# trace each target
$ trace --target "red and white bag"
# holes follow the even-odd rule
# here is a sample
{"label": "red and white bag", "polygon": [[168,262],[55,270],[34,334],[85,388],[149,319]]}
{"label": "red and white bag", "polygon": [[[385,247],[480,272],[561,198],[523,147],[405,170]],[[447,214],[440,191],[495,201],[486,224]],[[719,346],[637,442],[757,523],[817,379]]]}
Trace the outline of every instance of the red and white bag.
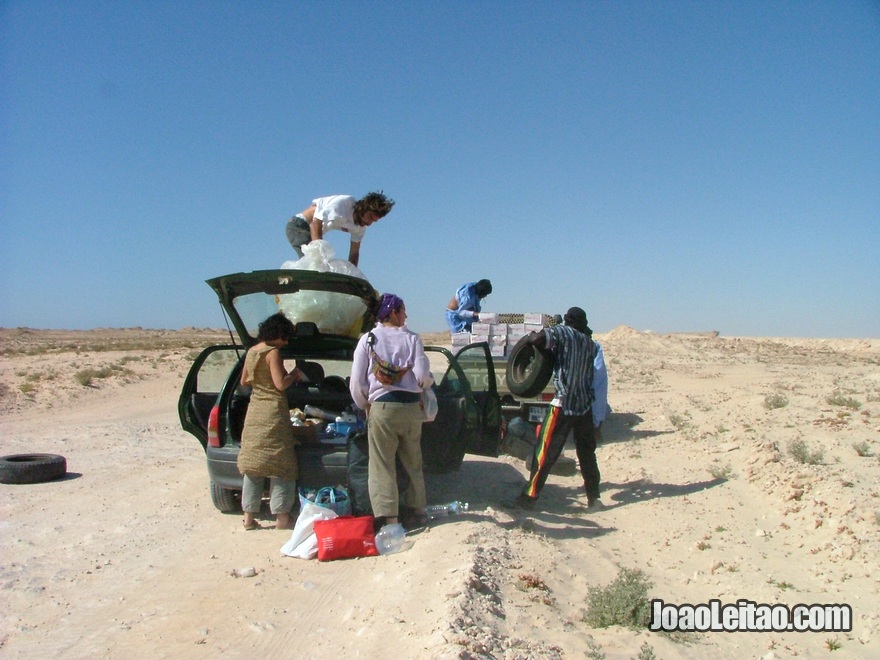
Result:
{"label": "red and white bag", "polygon": [[374,516],[341,516],[328,520],[314,520],[314,529],[317,539],[317,556],[319,561],[328,561],[338,559],[373,556],[379,555],[375,542],[374,523]]}

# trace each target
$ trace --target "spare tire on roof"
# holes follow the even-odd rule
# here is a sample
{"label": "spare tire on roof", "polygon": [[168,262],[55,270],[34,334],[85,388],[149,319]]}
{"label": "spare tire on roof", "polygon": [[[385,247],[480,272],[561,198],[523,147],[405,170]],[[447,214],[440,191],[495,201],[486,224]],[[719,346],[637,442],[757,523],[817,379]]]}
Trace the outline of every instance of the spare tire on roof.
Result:
{"label": "spare tire on roof", "polygon": [[545,349],[528,344],[528,335],[519,340],[512,350],[508,358],[506,370],[506,379],[507,387],[513,395],[521,397],[533,397],[542,392],[549,382],[553,372],[554,360],[551,353]]}
{"label": "spare tire on roof", "polygon": [[66,475],[66,460],[63,456],[52,454],[19,454],[0,457],[0,483],[13,484],[24,484],[39,483],[58,479]]}

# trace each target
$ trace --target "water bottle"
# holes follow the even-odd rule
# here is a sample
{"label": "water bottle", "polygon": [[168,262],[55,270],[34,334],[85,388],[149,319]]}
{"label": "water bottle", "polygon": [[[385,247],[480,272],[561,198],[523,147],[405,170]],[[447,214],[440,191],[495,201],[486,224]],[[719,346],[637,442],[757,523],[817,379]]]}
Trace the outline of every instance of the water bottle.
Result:
{"label": "water bottle", "polygon": [[429,519],[434,519],[450,515],[451,514],[457,514],[468,511],[469,507],[468,503],[454,501],[446,504],[430,505],[425,508],[426,514]]}
{"label": "water bottle", "polygon": [[376,535],[375,540],[377,549],[380,555],[392,554],[402,550],[405,542],[405,531],[403,526],[399,523],[384,525]]}

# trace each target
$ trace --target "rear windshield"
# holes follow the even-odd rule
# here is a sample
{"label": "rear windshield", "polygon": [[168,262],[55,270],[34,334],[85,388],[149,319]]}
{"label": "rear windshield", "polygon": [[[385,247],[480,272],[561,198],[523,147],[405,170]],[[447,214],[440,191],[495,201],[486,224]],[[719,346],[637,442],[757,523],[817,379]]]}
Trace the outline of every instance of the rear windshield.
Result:
{"label": "rear windshield", "polygon": [[317,291],[301,291],[293,293],[278,294],[256,293],[246,294],[233,299],[233,305],[246,327],[247,333],[252,337],[257,337],[259,324],[271,315],[281,311],[294,323],[305,321],[314,322],[321,334],[345,336],[355,338],[359,337],[364,317],[367,311],[366,303],[359,298],[345,293]]}

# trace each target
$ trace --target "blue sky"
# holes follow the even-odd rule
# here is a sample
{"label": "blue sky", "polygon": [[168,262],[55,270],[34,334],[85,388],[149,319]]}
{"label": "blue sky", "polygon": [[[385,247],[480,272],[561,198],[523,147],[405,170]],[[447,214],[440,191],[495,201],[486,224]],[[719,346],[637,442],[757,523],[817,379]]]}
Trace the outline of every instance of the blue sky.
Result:
{"label": "blue sky", "polygon": [[[272,268],[295,256],[284,236],[285,221],[319,196],[383,190],[398,202],[391,214],[367,231],[359,266],[378,290],[395,292],[407,301],[410,327],[421,332],[444,330],[444,306],[460,284],[488,276],[495,288],[483,307],[488,311],[560,313],[573,304],[586,308],[593,330],[604,333],[621,324],[657,332],[717,330],[729,336],[880,337],[880,5],[877,1],[587,2],[303,2],[157,1],[153,2],[6,0],[0,11],[0,326],[51,328],[224,326],[219,307],[204,279],[227,273]],[[341,256],[347,255],[347,234],[327,234]]]}

